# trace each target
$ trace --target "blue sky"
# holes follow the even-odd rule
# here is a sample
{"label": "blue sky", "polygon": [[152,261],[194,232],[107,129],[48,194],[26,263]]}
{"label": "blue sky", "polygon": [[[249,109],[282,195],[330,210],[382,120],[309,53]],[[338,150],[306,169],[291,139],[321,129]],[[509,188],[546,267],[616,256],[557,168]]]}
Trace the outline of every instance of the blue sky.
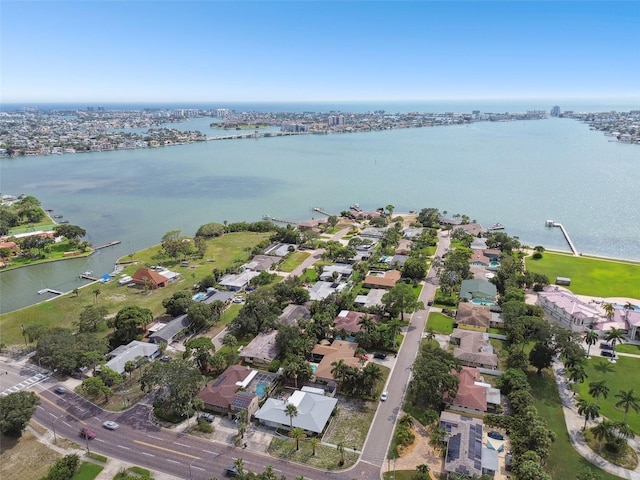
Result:
{"label": "blue sky", "polygon": [[470,1],[465,2],[341,1],[252,1],[52,1],[4,0],[0,1],[0,99],[3,103],[95,101],[113,102],[166,101],[287,101],[416,100],[444,99],[640,97],[640,2]]}

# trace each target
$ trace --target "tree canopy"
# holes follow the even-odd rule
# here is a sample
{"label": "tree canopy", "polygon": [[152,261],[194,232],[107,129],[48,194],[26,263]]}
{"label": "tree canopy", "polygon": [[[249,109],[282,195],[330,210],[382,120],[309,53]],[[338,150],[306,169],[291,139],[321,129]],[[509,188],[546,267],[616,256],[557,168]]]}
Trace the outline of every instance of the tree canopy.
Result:
{"label": "tree canopy", "polygon": [[19,391],[4,396],[0,396],[0,432],[8,436],[17,437],[21,436],[36,408],[40,403],[38,396],[33,391]]}

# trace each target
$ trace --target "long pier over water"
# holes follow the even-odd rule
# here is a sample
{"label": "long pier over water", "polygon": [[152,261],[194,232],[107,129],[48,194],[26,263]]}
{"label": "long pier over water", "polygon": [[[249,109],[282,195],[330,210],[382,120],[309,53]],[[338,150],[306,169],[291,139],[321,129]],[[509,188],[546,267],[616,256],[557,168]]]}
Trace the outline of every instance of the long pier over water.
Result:
{"label": "long pier over water", "polygon": [[558,222],[554,222],[553,220],[546,220],[546,227],[556,227],[560,228],[569,246],[571,251],[574,256],[578,256],[580,255],[575,246],[563,224]]}

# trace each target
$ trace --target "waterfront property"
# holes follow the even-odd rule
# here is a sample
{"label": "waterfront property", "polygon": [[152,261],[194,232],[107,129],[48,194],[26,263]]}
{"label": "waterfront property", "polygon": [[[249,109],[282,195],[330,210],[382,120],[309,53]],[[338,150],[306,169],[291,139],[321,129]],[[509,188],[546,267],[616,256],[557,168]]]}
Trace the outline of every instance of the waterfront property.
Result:
{"label": "waterfront property", "polygon": [[548,286],[543,291],[538,293],[538,304],[543,310],[547,319],[575,332],[584,332],[585,328],[592,326],[600,321],[600,312],[593,306],[582,301],[571,292],[554,286]]}

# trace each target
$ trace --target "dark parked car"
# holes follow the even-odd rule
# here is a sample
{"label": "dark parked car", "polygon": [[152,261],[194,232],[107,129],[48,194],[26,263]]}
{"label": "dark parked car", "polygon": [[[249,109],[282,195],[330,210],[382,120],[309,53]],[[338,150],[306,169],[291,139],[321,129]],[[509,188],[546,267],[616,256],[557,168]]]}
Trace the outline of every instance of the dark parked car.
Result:
{"label": "dark parked car", "polygon": [[494,439],[499,440],[504,440],[504,436],[500,433],[496,431],[491,431],[487,434],[490,438]]}
{"label": "dark parked car", "polygon": [[615,352],[611,350],[602,350],[601,353],[602,356],[606,357],[615,358]]}
{"label": "dark parked car", "polygon": [[374,353],[374,358],[379,359],[386,359],[387,355],[387,353],[385,352],[378,352]]}
{"label": "dark parked car", "polygon": [[200,413],[198,418],[206,420],[208,422],[213,422],[215,418],[213,414],[207,413]]}
{"label": "dark parked car", "polygon": [[600,343],[600,348],[603,350],[613,350],[613,346],[605,342],[601,342],[603,343]]}

